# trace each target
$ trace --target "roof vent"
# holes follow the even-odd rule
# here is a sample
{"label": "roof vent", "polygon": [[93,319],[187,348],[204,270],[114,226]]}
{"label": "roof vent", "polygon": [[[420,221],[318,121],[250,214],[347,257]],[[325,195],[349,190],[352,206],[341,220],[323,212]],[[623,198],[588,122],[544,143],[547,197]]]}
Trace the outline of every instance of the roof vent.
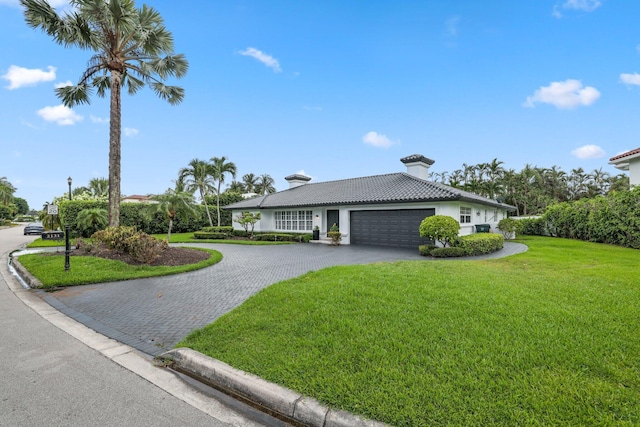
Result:
{"label": "roof vent", "polygon": [[400,160],[406,165],[408,174],[421,179],[428,180],[428,171],[430,167],[434,162],[434,161],[419,154],[416,154],[405,157]]}
{"label": "roof vent", "polygon": [[305,184],[309,182],[312,178],[304,175],[298,174],[294,174],[286,177],[285,176],[285,180],[289,182],[289,189],[294,188]]}

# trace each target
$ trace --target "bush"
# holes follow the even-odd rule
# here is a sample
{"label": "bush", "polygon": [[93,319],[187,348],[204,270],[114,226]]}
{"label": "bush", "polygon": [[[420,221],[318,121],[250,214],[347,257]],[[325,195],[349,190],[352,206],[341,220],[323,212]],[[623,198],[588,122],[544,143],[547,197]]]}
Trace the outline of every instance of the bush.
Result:
{"label": "bush", "polygon": [[342,239],[342,235],[336,223],[335,223],[330,227],[330,231],[327,232],[327,237],[331,238],[332,242],[332,245],[340,245],[341,239]]}
{"label": "bush", "polygon": [[214,239],[219,240],[228,238],[229,234],[220,232],[216,232],[196,231],[198,232],[194,232],[194,238],[197,239]]}
{"label": "bush", "polygon": [[204,232],[208,232],[221,233],[230,234],[234,231],[232,226],[222,226],[218,227],[216,226],[212,227],[206,226],[208,227],[203,227],[200,231]]}
{"label": "bush", "polygon": [[419,254],[422,256],[431,256],[431,252],[435,249],[439,247],[435,245],[420,245],[419,248]]}
{"label": "bush", "polygon": [[505,218],[500,220],[498,224],[498,228],[506,240],[507,239],[511,239],[515,238],[518,233],[519,233],[522,226],[518,221],[511,218]]}
{"label": "bush", "polygon": [[440,258],[457,257],[461,257],[467,255],[465,249],[460,247],[436,247],[431,251],[430,255],[433,257]]}
{"label": "bush", "polygon": [[504,238],[501,234],[493,233],[480,233],[460,237],[456,240],[455,247],[463,249],[466,255],[474,256],[491,253],[502,249],[504,245]]}
{"label": "bush", "polygon": [[306,233],[300,234],[302,233],[260,233],[254,235],[254,240],[259,241],[278,241],[301,242],[308,242],[311,238],[313,234]]}
{"label": "bush", "polygon": [[421,236],[430,240],[441,243],[444,247],[449,246],[451,243],[458,235],[460,227],[459,223],[453,217],[442,215],[433,215],[425,218],[421,223],[419,228]]}
{"label": "bush", "polygon": [[517,220],[520,225],[519,233],[523,235],[537,235],[539,236],[548,235],[546,228],[546,221],[542,218],[525,218]]}
{"label": "bush", "polygon": [[[141,231],[137,231],[134,227],[121,226],[119,227],[112,227],[96,232],[91,236],[94,241],[93,245],[102,246],[114,251],[125,254],[131,255],[136,261],[147,264],[151,263],[168,247],[168,243],[163,240],[159,240]],[[85,251],[90,251],[94,248],[86,243],[82,245]]]}

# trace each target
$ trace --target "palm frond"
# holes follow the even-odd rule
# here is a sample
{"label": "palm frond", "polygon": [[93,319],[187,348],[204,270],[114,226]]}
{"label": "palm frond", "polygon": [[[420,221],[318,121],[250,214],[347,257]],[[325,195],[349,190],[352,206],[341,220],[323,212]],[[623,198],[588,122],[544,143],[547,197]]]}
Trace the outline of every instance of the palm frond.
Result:
{"label": "palm frond", "polygon": [[174,105],[179,104],[183,100],[184,96],[184,89],[180,87],[176,86],[169,86],[164,84],[160,82],[155,82],[150,85],[158,97],[162,99],[167,100],[170,104]]}
{"label": "palm frond", "polygon": [[174,76],[180,78],[185,75],[188,70],[188,62],[183,54],[177,54],[175,55],[168,55],[163,58],[156,58],[149,61],[149,65],[153,70],[156,73],[163,79],[165,79],[170,76]]}
{"label": "palm frond", "polygon": [[134,95],[136,93],[145,86],[145,82],[142,80],[135,77],[130,73],[126,72],[123,76],[122,85],[127,87],[128,92],[130,95]]}
{"label": "palm frond", "polygon": [[79,84],[75,86],[68,86],[57,88],[55,90],[56,94],[62,101],[64,105],[70,108],[77,105],[86,104],[90,104],[90,96],[92,93],[91,87],[86,84]]}
{"label": "palm frond", "polygon": [[94,78],[92,82],[93,87],[97,88],[97,95],[103,98],[105,97],[110,88],[110,84],[111,80],[109,75],[99,76]]}

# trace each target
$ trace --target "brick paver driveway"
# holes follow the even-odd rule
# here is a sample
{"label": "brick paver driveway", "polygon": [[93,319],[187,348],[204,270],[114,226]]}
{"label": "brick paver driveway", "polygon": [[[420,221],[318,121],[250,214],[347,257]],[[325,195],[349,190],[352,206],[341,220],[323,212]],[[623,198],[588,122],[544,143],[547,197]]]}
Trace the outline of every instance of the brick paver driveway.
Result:
{"label": "brick paver driveway", "polygon": [[[223,260],[216,265],[197,271],[172,276],[72,287],[52,293],[41,292],[44,299],[60,311],[103,334],[152,355],[156,355],[172,347],[194,329],[208,324],[239,305],[249,297],[268,285],[330,266],[359,264],[386,261],[425,259],[417,254],[415,250],[405,250],[374,247],[346,246],[333,247],[320,244],[306,244],[259,246],[216,244],[192,245],[215,249],[223,253]],[[521,251],[506,245],[502,256]]]}

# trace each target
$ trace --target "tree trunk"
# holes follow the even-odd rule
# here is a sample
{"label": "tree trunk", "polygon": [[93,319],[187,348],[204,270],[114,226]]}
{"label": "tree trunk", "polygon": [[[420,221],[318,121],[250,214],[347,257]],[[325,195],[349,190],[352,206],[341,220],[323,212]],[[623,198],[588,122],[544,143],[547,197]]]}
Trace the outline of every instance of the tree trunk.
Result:
{"label": "tree trunk", "polygon": [[212,219],[210,213],[206,200],[206,196],[201,189],[200,193],[202,201],[204,202],[205,208],[209,222],[210,226],[213,227]]}
{"label": "tree trunk", "polygon": [[218,183],[217,194],[217,224],[219,228],[220,226],[220,192],[221,182],[219,179]]}
{"label": "tree trunk", "polygon": [[111,74],[110,91],[110,124],[109,147],[109,180],[108,203],[108,216],[109,226],[114,227],[119,226],[121,186],[121,118],[121,75],[119,71],[112,70]]}

